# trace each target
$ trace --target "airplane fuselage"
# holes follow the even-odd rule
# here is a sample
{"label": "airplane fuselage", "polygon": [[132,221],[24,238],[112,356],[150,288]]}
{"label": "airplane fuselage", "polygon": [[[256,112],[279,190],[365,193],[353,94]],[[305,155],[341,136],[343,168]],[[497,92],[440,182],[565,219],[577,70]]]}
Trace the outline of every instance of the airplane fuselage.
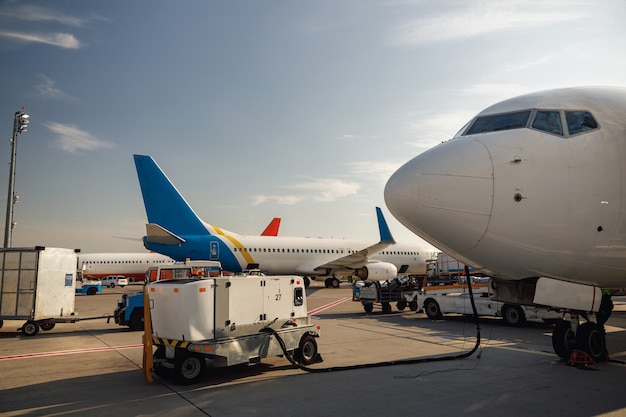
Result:
{"label": "airplane fuselage", "polygon": [[[327,269],[315,269],[320,265],[338,258],[355,253],[368,245],[364,242],[352,240],[287,237],[269,237],[240,235],[220,230],[221,234],[187,236],[185,242],[179,245],[163,245],[143,240],[147,248],[165,254],[177,260],[192,259],[220,260],[225,271],[236,272],[254,267],[271,274],[328,275]],[[370,261],[379,261],[392,263],[404,274],[424,274],[425,268],[426,252],[407,245],[395,244],[370,257]],[[338,275],[343,272],[348,275],[354,270],[348,269],[332,271]],[[362,265],[364,260],[355,258],[355,269]],[[209,225],[212,234],[216,232]]]}
{"label": "airplane fuselage", "polygon": [[[623,189],[626,185],[626,89],[604,88],[582,88],[554,90],[518,97],[491,106],[479,114],[451,140],[419,155],[399,169],[388,181],[384,195],[389,209],[400,222],[430,243],[454,257],[495,277],[516,280],[542,276],[597,285],[604,288],[626,288],[626,197]],[[509,119],[497,127],[497,117]],[[549,119],[552,124],[542,123]]]}

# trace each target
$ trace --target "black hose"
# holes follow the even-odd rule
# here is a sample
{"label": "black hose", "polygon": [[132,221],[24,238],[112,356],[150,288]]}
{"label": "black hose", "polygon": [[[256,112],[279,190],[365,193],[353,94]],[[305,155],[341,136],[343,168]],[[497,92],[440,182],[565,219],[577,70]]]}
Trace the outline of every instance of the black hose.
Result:
{"label": "black hose", "polygon": [[463,359],[468,358],[478,350],[481,338],[480,333],[480,324],[472,292],[471,279],[469,272],[469,268],[465,265],[465,272],[476,328],[476,342],[472,350],[461,354],[436,357],[432,357],[409,359],[386,361],[374,363],[363,364],[322,368],[311,368],[298,363],[294,357],[288,351],[284,342],[276,330],[269,327],[265,327],[260,331],[266,331],[274,335],[280,346],[283,351],[284,355],[294,366],[307,372],[316,373],[341,371],[380,367],[386,366],[403,365],[436,362]]}

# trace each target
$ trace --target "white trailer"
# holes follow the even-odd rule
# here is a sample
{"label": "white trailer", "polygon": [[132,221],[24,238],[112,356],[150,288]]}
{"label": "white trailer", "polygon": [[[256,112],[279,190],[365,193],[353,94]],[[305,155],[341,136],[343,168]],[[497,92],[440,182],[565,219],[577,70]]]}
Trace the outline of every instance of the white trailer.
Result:
{"label": "white trailer", "polygon": [[0,328],[5,320],[27,320],[20,330],[27,336],[33,336],[37,334],[40,328],[44,330],[51,330],[57,321],[74,321],[75,307],[75,282],[77,270],[77,250],[60,248],[49,248],[37,246],[30,248],[6,248],[0,249]]}
{"label": "white trailer", "polygon": [[[318,359],[316,338],[320,335],[319,327],[311,323],[308,316],[304,280],[297,276],[230,276],[208,277],[208,274],[182,273],[178,272],[172,275],[177,277],[194,275],[199,277],[165,280],[147,284],[149,311],[152,334],[151,342],[155,347],[152,368],[157,375],[166,377],[173,376],[181,383],[189,383],[198,381],[206,369],[206,359],[212,359],[213,367],[222,367],[245,363],[258,363],[262,358],[283,355],[283,349],[276,337],[281,337],[287,351],[302,364],[309,365]],[[201,269],[203,261],[193,261],[160,267],[195,270]]]}
{"label": "white trailer", "polygon": [[[498,302],[490,299],[487,289],[487,283],[471,284],[478,316],[493,316],[502,317],[506,324],[513,326],[521,326],[525,324],[526,320],[533,319],[543,320],[547,322],[562,319],[563,313],[545,308],[507,303]],[[455,313],[467,315],[473,314],[471,300],[466,283],[447,286],[423,287],[422,294],[424,311],[429,318],[435,320],[441,319],[445,313]]]}

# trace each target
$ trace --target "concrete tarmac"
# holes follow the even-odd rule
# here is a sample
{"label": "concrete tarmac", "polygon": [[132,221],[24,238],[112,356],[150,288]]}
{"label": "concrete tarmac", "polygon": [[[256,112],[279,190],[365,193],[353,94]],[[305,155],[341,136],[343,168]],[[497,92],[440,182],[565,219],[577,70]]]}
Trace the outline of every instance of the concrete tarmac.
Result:
{"label": "concrete tarmac", "polygon": [[[317,348],[325,361],[310,366],[324,371],[309,373],[295,368],[284,358],[267,358],[257,365],[226,368],[210,368],[198,384],[182,385],[156,377],[153,383],[145,382],[142,373],[141,332],[134,332],[101,319],[57,324],[54,329],[29,338],[16,331],[24,322],[5,321],[0,333],[0,415],[5,416],[244,416],[377,416],[399,415],[460,416],[626,416],[626,396],[623,392],[626,372],[626,301],[616,298],[616,309],[607,324],[607,343],[611,361],[582,368],[572,366],[556,357],[551,346],[551,325],[541,322],[531,322],[520,328],[507,327],[499,318],[480,318],[481,343],[478,351],[468,358],[340,371],[323,370],[328,368],[430,357],[457,356],[471,351],[475,344],[477,329],[472,318],[452,314],[439,321],[429,320],[423,313],[406,310],[383,315],[379,307],[367,315],[360,304],[347,300],[316,313],[313,322],[322,326]],[[121,289],[106,289],[96,296],[77,296],[77,310],[81,318],[112,313],[123,292],[142,289],[138,284]],[[345,283],[338,289],[324,288],[322,282],[315,282],[307,292],[309,311],[351,297],[351,288]]]}

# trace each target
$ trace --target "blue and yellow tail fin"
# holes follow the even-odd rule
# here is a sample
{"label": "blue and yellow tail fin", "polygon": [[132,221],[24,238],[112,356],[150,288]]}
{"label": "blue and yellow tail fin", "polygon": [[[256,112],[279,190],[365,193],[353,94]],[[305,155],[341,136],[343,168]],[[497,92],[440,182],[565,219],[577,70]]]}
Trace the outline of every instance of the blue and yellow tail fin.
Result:
{"label": "blue and yellow tail fin", "polygon": [[134,159],[149,225],[156,225],[162,230],[163,234],[169,234],[183,240],[190,236],[211,234],[208,229],[156,163],[150,156],[140,155],[134,155]]}

